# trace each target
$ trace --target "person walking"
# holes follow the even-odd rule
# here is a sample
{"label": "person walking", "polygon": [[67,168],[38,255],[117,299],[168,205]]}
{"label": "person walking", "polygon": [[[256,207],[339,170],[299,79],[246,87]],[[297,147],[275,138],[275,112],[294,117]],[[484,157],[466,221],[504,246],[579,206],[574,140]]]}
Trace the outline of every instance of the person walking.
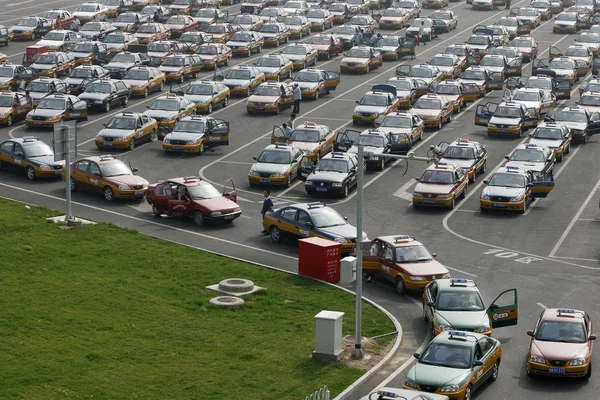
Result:
{"label": "person walking", "polygon": [[159,22],[159,18],[158,11],[155,11],[153,18],[153,20],[155,23]]}
{"label": "person walking", "polygon": [[62,30],[62,21],[60,17],[61,16],[58,16],[55,22],[55,25],[56,29],[61,30]]}
{"label": "person walking", "polygon": [[362,28],[360,28],[358,33],[357,34],[357,45],[361,45],[363,40],[363,32]]}
{"label": "person walking", "polygon": [[283,132],[285,137],[288,138],[290,137],[292,133],[292,129],[288,125],[287,123],[283,123],[282,126]]}
{"label": "person walking", "polygon": [[[272,211],[273,207],[273,202],[271,198],[270,197],[270,192],[269,190],[265,190],[263,203],[261,211],[262,219],[264,220],[265,215],[267,211]],[[261,233],[266,234],[270,233],[264,229],[264,226],[261,232]]]}
{"label": "person walking", "polygon": [[295,83],[294,86],[293,91],[294,103],[294,107],[292,113],[296,115],[300,113],[300,102],[302,99],[301,89],[297,83]]}
{"label": "person walking", "polygon": [[425,32],[425,21],[421,21],[421,25],[419,29],[419,33],[418,34],[420,37],[419,42],[422,38],[423,44],[424,45],[426,45]]}
{"label": "person walking", "polygon": [[29,104],[33,104],[33,100],[31,95],[30,94],[29,90],[26,90],[25,93],[25,99],[28,105]]}
{"label": "person walking", "polygon": [[508,10],[510,10],[511,4],[511,0],[506,0],[506,5],[505,9]]}

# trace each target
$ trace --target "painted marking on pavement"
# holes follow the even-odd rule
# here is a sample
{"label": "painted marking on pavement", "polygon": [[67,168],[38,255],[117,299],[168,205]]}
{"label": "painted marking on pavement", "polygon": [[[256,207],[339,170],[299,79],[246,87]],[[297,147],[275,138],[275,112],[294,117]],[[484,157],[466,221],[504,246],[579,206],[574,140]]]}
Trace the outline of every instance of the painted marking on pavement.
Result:
{"label": "painted marking on pavement", "polygon": [[408,192],[408,188],[409,189],[417,183],[414,179],[411,179],[401,187],[395,192],[394,191],[393,196],[407,200],[412,202],[412,194]]}
{"label": "painted marking on pavement", "polygon": [[544,309],[547,309],[547,307],[543,304],[539,302],[535,304],[537,304],[537,305]]}

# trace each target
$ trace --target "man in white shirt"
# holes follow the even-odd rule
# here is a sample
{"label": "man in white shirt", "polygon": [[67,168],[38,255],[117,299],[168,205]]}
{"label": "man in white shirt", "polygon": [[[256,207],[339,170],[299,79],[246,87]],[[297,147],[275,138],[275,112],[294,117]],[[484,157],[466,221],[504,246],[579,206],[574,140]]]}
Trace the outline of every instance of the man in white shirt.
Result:
{"label": "man in white shirt", "polygon": [[293,91],[294,103],[294,107],[292,113],[297,115],[300,111],[300,102],[302,99],[301,89],[300,89],[298,84],[296,83],[295,82]]}

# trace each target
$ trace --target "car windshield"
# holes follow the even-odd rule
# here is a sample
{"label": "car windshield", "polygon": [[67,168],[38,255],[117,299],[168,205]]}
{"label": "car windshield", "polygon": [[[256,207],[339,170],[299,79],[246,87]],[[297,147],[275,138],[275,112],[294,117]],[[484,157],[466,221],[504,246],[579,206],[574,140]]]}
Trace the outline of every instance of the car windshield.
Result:
{"label": "car windshield", "polygon": [[111,93],[111,85],[106,83],[100,83],[94,82],[96,83],[90,83],[86,88],[85,92],[88,93]]}
{"label": "car windshield", "polygon": [[536,10],[529,8],[522,8],[518,10],[517,15],[520,16],[537,16],[537,10]]}
{"label": "car windshield", "polygon": [[316,167],[316,171],[325,171],[345,173],[349,173],[348,162],[342,159],[327,158],[319,161]]}
{"label": "car windshield", "polygon": [[432,26],[432,22],[429,20],[425,20],[417,18],[411,22],[410,27],[417,28],[421,28],[419,27],[423,26],[427,28]]}
{"label": "car windshield", "polygon": [[574,62],[570,60],[563,60],[555,59],[551,61],[549,68],[552,69],[564,69],[573,70],[575,67]]}
{"label": "car windshield", "polygon": [[177,100],[161,99],[156,99],[149,107],[150,110],[155,110],[174,111],[178,111],[179,103]]}
{"label": "car windshield", "polygon": [[11,77],[14,75],[14,71],[13,68],[7,67],[0,67],[0,77]]}
{"label": "car windshield", "polygon": [[217,54],[218,52],[218,50],[216,46],[212,46],[208,45],[209,46],[201,46],[196,50],[196,54],[213,55]]}
{"label": "car windshield", "polygon": [[330,208],[326,207],[316,208],[310,210],[310,214],[314,223],[316,228],[324,228],[345,225],[347,225],[347,223],[343,217],[334,210]]}
{"label": "car windshield", "polygon": [[352,17],[349,23],[352,25],[368,25],[370,22],[367,18],[359,16],[354,16],[356,17]]}
{"label": "car windshield", "polygon": [[580,105],[595,106],[600,106],[600,98],[599,96],[589,95],[585,95],[580,98]]}
{"label": "car windshield", "polygon": [[191,5],[192,3],[192,1],[190,0],[175,0],[173,3],[173,4],[178,5]]}
{"label": "car windshield", "polygon": [[586,33],[579,35],[579,36],[576,41],[580,42],[589,43],[598,43],[600,40],[600,35],[596,34],[585,34]]}
{"label": "car windshield", "polygon": [[130,14],[120,14],[115,21],[116,22],[127,22],[125,23],[135,22],[136,20],[136,15]]}
{"label": "car windshield", "polygon": [[496,117],[515,118],[521,118],[522,114],[521,109],[517,107],[513,107],[499,106],[494,113],[495,118]]}
{"label": "car windshield", "polygon": [[415,3],[412,1],[400,1],[396,3],[397,7],[405,9],[415,9],[416,7]]}
{"label": "car windshield", "polygon": [[512,173],[496,173],[488,180],[488,186],[506,187],[519,188],[524,188],[526,185],[526,179],[523,175]]}
{"label": "car windshield", "polygon": [[422,175],[419,181],[423,183],[442,184],[454,184],[454,176],[452,171],[448,170],[426,170]]}
{"label": "car windshield", "polygon": [[360,145],[381,148],[383,148],[385,144],[383,137],[379,135],[361,134],[356,139],[353,144],[356,145]]}
{"label": "car windshield", "polygon": [[395,248],[395,262],[417,262],[430,261],[434,258],[423,245],[411,245],[409,246],[403,246]]}
{"label": "car windshield", "polygon": [[544,9],[548,9],[549,7],[549,3],[543,2],[532,2],[530,5],[530,7]]}
{"label": "car windshield", "polygon": [[388,85],[394,86],[398,91],[411,91],[412,89],[410,82],[405,80],[399,80],[391,79],[385,83]]}
{"label": "car windshield", "polygon": [[442,108],[442,104],[441,100],[437,99],[434,99],[422,97],[417,100],[418,101],[414,104],[414,108],[423,109],[430,109],[439,110]]}
{"label": "car windshield", "polygon": [[562,133],[560,128],[539,127],[533,132],[532,137],[537,139],[556,140],[562,140]]}
{"label": "car windshield", "polygon": [[74,52],[91,53],[94,51],[94,44],[90,43],[75,43],[70,46],[69,47],[70,50]]}
{"label": "car windshield", "polygon": [[467,80],[472,80],[481,81],[486,80],[486,77],[485,72],[481,71],[471,70],[467,70],[462,74],[462,79]]}
{"label": "car windshield", "polygon": [[106,36],[103,41],[105,43],[123,43],[125,42],[125,38],[123,35],[119,34],[110,34]]}
{"label": "car windshield", "polygon": [[293,81],[300,82],[318,82],[320,79],[320,73],[316,72],[306,71],[301,71],[296,74],[296,75],[293,80]]}
{"label": "car windshield", "polygon": [[241,15],[242,16],[237,16],[234,21],[234,24],[249,25],[253,24],[255,21],[251,16]]}
{"label": "car windshield", "polygon": [[106,127],[107,129],[130,130],[134,130],[136,123],[136,118],[126,117],[114,117],[107,123]]}
{"label": "car windshield", "polygon": [[453,58],[449,57],[445,57],[439,56],[441,57],[434,57],[430,60],[430,64],[436,66],[446,66],[451,67],[455,64]]}
{"label": "car windshield", "polygon": [[188,87],[188,89],[185,94],[204,95],[212,95],[213,91],[213,86],[209,84],[193,84]]}
{"label": "car windshield", "polygon": [[110,63],[116,63],[133,64],[135,61],[135,56],[130,54],[121,54],[123,53],[115,55]]}
{"label": "car windshield", "polygon": [[412,125],[412,118],[408,116],[391,116],[387,115],[383,120],[380,125],[380,127],[384,127],[401,128],[410,129]]}
{"label": "car windshield", "polygon": [[444,158],[453,159],[460,159],[471,160],[475,159],[474,149],[469,147],[459,146],[449,146],[446,150],[443,155]]}
{"label": "car windshield", "polygon": [[388,9],[383,12],[382,16],[391,17],[402,17],[405,15],[405,11],[401,9]]}
{"label": "car windshield", "polygon": [[99,23],[95,23],[91,22],[93,23],[87,23],[79,30],[82,31],[91,31],[98,32],[102,29],[102,25]]}
{"label": "car windshield", "polygon": [[109,177],[128,175],[132,175],[131,169],[124,163],[120,161],[115,161],[108,163],[100,163],[100,168],[104,177]]}
{"label": "car windshield", "polygon": [[545,161],[543,152],[537,149],[516,149],[509,158],[509,161],[526,162],[543,162]]}
{"label": "car windshield", "polygon": [[35,27],[37,26],[37,20],[32,18],[27,18],[19,21],[16,25],[16,26]]}
{"label": "car windshield", "polygon": [[263,150],[259,156],[256,161],[259,163],[265,163],[282,164],[286,165],[291,163],[291,156],[290,152],[282,150]]}
{"label": "car windshield", "polygon": [[331,42],[331,38],[326,36],[316,36],[312,38],[309,41],[310,44],[323,45],[329,45]]}
{"label": "car windshield", "polygon": [[169,52],[172,46],[168,43],[150,43],[148,46],[148,51],[151,52]]}
{"label": "car windshield", "polygon": [[531,40],[527,39],[515,39],[511,41],[510,45],[516,47],[520,48],[524,48],[533,47],[533,44]]}
{"label": "car windshield", "polygon": [[318,131],[299,128],[295,128],[288,140],[292,141],[303,142],[318,143],[320,140],[320,135]]}
{"label": "car windshield", "polygon": [[500,57],[490,57],[486,56],[481,59],[480,64],[481,66],[488,67],[504,67],[504,59]]}
{"label": "car windshield", "polygon": [[225,79],[249,80],[251,75],[250,71],[249,70],[237,69],[231,69],[226,72],[224,76]]}
{"label": "car windshield", "polygon": [[193,200],[198,200],[218,198],[222,197],[221,193],[213,186],[210,184],[200,184],[202,185],[186,186]]}
{"label": "car windshield", "polygon": [[60,16],[60,12],[58,11],[49,11],[44,14],[43,13],[43,17],[51,20],[54,20]]}
{"label": "car windshield", "polygon": [[457,95],[461,94],[460,93],[460,89],[458,85],[446,85],[442,84],[437,86],[436,85],[435,92],[436,94]]}
{"label": "car windshield", "polygon": [[557,121],[574,122],[587,123],[587,118],[585,113],[577,111],[561,111],[558,115]]}
{"label": "car windshield", "polygon": [[566,50],[565,55],[565,56],[576,57],[587,57],[589,56],[588,51],[590,51],[586,48],[571,47]]}
{"label": "car windshield", "polygon": [[270,24],[266,24],[261,27],[260,32],[269,33],[276,33],[280,32],[280,27],[277,25]]}
{"label": "car windshield", "polygon": [[541,96],[539,92],[527,91],[517,91],[512,99],[517,101],[536,102],[541,101]]}
{"label": "car windshield", "polygon": [[226,30],[225,26],[219,25],[207,25],[202,27],[202,30],[207,33],[221,34],[226,32]]}
{"label": "car windshield", "polygon": [[103,0],[102,3],[103,4],[107,6],[119,6],[120,4],[120,0]]}
{"label": "car windshield", "polygon": [[281,94],[281,89],[279,86],[265,85],[260,85],[254,90],[253,95],[262,96],[275,96],[279,97]]}
{"label": "car windshield", "polygon": [[414,68],[411,68],[408,74],[409,77],[426,78],[431,78],[434,76],[434,72],[432,69],[428,68],[412,67]]}
{"label": "car windshield", "polygon": [[27,86],[27,90],[31,92],[47,93],[50,92],[50,83],[46,82],[33,81]]}
{"label": "car windshield", "polygon": [[45,40],[54,41],[63,41],[65,37],[65,35],[64,33],[54,32],[50,32],[46,34],[43,39]]}
{"label": "car windshield", "polygon": [[[307,18],[325,18],[325,12],[322,10],[310,10],[306,15]],[[355,21],[351,21],[351,23],[358,23]]]}
{"label": "car windshield", "polygon": [[196,120],[182,120],[177,123],[174,129],[174,132],[185,132],[204,133],[205,129],[205,122]]}
{"label": "car windshield", "polygon": [[62,110],[66,109],[65,108],[65,101],[62,99],[50,99],[46,98],[48,99],[42,99],[40,103],[37,108],[38,109]]}
{"label": "car windshield", "polygon": [[400,45],[399,40],[397,37],[382,37],[384,38],[380,39],[377,45],[380,47],[382,46],[397,47]]}
{"label": "car windshield", "polygon": [[158,28],[155,25],[145,24],[141,26],[140,27],[137,31],[139,33],[154,33],[158,32]]}
{"label": "car windshield", "polygon": [[435,365],[452,368],[465,369],[470,368],[472,357],[472,349],[466,345],[439,343],[434,343],[430,344],[421,357],[418,362],[422,364]]}
{"label": "car windshield", "polygon": [[54,154],[51,148],[46,143],[39,141],[34,141],[36,142],[23,143],[23,147],[24,153],[26,157],[31,158],[47,156],[51,156]]}
{"label": "car windshield", "polygon": [[285,54],[304,55],[308,54],[307,53],[306,49],[304,47],[300,46],[289,46],[285,48],[282,53]]}
{"label": "car windshield", "polygon": [[499,25],[511,27],[518,27],[518,20],[513,18],[502,18],[496,23]]}
{"label": "car windshield", "polygon": [[438,297],[436,306],[436,310],[441,311],[483,311],[484,307],[483,302],[478,291],[441,291]]}
{"label": "car windshield", "polygon": [[160,66],[168,66],[181,67],[185,65],[186,61],[186,59],[182,57],[176,57],[167,57]]}
{"label": "car windshield", "polygon": [[457,47],[447,47],[444,52],[447,53],[454,54],[460,57],[465,57],[465,51],[463,48]]}
{"label": "car windshield", "polygon": [[575,13],[562,13],[557,16],[556,20],[561,21],[577,21],[577,14]]}
{"label": "car windshield", "polygon": [[277,9],[264,9],[259,12],[260,17],[261,16],[275,17],[279,15]]}
{"label": "car windshield", "polygon": [[577,0],[576,3],[577,6],[581,6],[579,5],[585,6],[589,5],[594,6],[595,4],[595,0]]}
{"label": "car windshield", "polygon": [[291,1],[293,2],[288,2],[284,4],[284,8],[302,8],[302,4],[298,2],[295,2]]}
{"label": "car windshield", "polygon": [[302,18],[298,17],[287,17],[284,22],[286,25],[291,26],[299,26],[304,24],[305,22]]}
{"label": "car windshield", "polygon": [[372,95],[368,94],[362,97],[359,103],[359,105],[373,106],[377,106],[384,107],[388,105],[388,100],[387,96],[376,95]]}
{"label": "car windshield", "polygon": [[355,28],[349,27],[339,27],[332,31],[333,34],[348,35],[354,35],[357,33],[356,32]]}
{"label": "car windshield", "polygon": [[148,80],[149,78],[149,71],[145,70],[137,69],[131,69],[124,75],[123,79],[128,80]]}
{"label": "car windshield", "polygon": [[206,9],[204,10],[200,10],[196,13],[196,17],[203,18],[215,18],[216,14],[214,10]]}
{"label": "car windshield", "polygon": [[177,25],[185,25],[187,21],[184,17],[177,16],[173,16],[168,19],[166,23],[168,24]]}
{"label": "car windshield", "polygon": [[540,326],[534,338],[539,341],[543,341],[567,343],[587,343],[586,337],[585,328],[581,321],[543,321]]}
{"label": "car windshield", "polygon": [[489,40],[487,36],[472,36],[468,39],[467,44],[476,45],[487,45],[489,44]]}
{"label": "car windshield", "polygon": [[57,56],[54,54],[40,54],[35,61],[36,64],[56,64],[57,62]]}
{"label": "car windshield", "polygon": [[83,4],[85,5],[81,5],[76,8],[75,11],[80,12],[88,12],[93,13],[97,11],[96,6],[94,5],[87,5]]}
{"label": "car windshield", "polygon": [[244,43],[251,42],[252,38],[252,35],[248,33],[236,33],[232,36],[231,41],[236,42],[242,42]]}
{"label": "car windshield", "polygon": [[6,108],[12,106],[13,98],[13,96],[11,95],[4,95],[0,96],[0,107]]}
{"label": "car windshield", "polygon": [[431,14],[430,18],[433,19],[448,20],[452,18],[449,12],[441,11],[437,11]]}
{"label": "car windshield", "polygon": [[529,78],[526,83],[525,87],[528,88],[534,88],[551,90],[552,88],[552,84],[550,80],[548,79],[535,79]]}

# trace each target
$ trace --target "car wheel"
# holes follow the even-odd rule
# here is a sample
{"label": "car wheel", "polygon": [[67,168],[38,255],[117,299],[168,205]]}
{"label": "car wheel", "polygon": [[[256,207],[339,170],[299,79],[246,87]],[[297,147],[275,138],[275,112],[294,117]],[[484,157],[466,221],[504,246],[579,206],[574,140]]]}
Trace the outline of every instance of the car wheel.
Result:
{"label": "car wheel", "polygon": [[473,175],[473,177],[469,177],[468,180],[469,184],[475,183],[476,179],[477,171],[475,171]]}
{"label": "car wheel", "polygon": [[471,400],[471,394],[472,388],[470,383],[469,386],[466,388],[465,393],[463,399],[464,400]]}
{"label": "car wheel", "polygon": [[31,35],[31,40],[36,40],[37,36],[35,32],[34,31]]}
{"label": "car wheel", "polygon": [[58,76],[57,72],[55,70],[52,75],[52,76],[55,80]]}
{"label": "car wheel", "polygon": [[36,176],[35,175],[35,171],[32,166],[28,166],[26,170],[27,178],[32,181],[35,180]]}
{"label": "car wheel", "polygon": [[319,98],[319,91],[317,87],[317,91],[316,89],[314,100],[318,100]]}
{"label": "car wheel", "polygon": [[280,229],[276,226],[271,226],[270,230],[270,234],[271,240],[275,243],[281,243],[282,239],[283,239],[281,233]]}
{"label": "car wheel", "polygon": [[588,369],[588,372],[586,374],[583,378],[585,380],[589,380],[591,376],[592,372],[592,366],[591,361]]}
{"label": "car wheel", "polygon": [[367,63],[366,73],[368,74],[370,71],[370,67]]}
{"label": "car wheel", "polygon": [[441,118],[440,119],[440,120],[437,127],[439,131],[440,130],[441,130],[443,126],[443,122]]}
{"label": "car wheel", "polygon": [[208,107],[208,114],[211,114],[213,111],[213,105],[211,102]]}
{"label": "car wheel", "polygon": [[194,223],[198,226],[202,226],[205,224],[205,220],[204,215],[199,211],[195,211],[193,217]]}
{"label": "car wheel", "polygon": [[154,130],[150,133],[149,138],[149,142],[156,142],[154,141],[158,140],[158,135],[157,130]]}
{"label": "car wheel", "polygon": [[106,113],[110,112],[111,108],[110,101],[108,101],[105,103],[105,107],[104,108]]}
{"label": "car wheel", "polygon": [[292,183],[291,172],[288,176],[285,186],[289,188],[291,185]]}
{"label": "car wheel", "polygon": [[155,216],[160,216],[162,214],[155,205],[152,205],[152,211]]}
{"label": "car wheel", "polygon": [[465,199],[468,193],[468,185],[466,185],[464,189],[462,194],[461,195],[462,199]]}
{"label": "car wheel", "polygon": [[180,83],[184,83],[185,79],[185,75],[183,73],[180,78]]}
{"label": "car wheel", "polygon": [[489,379],[490,379],[491,382],[495,382],[497,380],[499,372],[499,368],[500,360],[497,360],[492,369],[492,372]]}
{"label": "car wheel", "polygon": [[403,294],[406,292],[406,289],[404,281],[400,276],[397,276],[395,282],[395,286],[398,293]]}
{"label": "car wheel", "polygon": [[12,124],[12,115],[9,115],[6,122],[6,126],[11,126]]}
{"label": "car wheel", "polygon": [[149,94],[149,93],[147,86],[144,90],[143,95],[144,98],[147,98]]}
{"label": "car wheel", "polygon": [[128,96],[125,96],[122,102],[122,106],[125,107],[129,106],[128,105],[128,103],[129,99]]}
{"label": "car wheel", "polygon": [[564,152],[566,154],[570,154],[570,143],[569,143],[566,148]]}
{"label": "car wheel", "polygon": [[345,186],[344,184],[343,193],[343,197],[345,198],[347,197],[349,193],[349,188],[347,183]]}
{"label": "car wheel", "polygon": [[228,103],[229,97],[225,97],[223,101],[222,107],[224,108],[227,107]]}
{"label": "car wheel", "polygon": [[449,114],[449,115],[446,122],[449,123],[450,123],[452,118],[451,114]]}
{"label": "car wheel", "polygon": [[109,202],[114,200],[114,194],[113,189],[107,186],[104,190],[104,196],[105,200],[109,201]]}
{"label": "car wheel", "polygon": [[129,152],[130,151],[134,150],[136,146],[135,140],[134,136],[130,141],[130,143],[128,147]]}
{"label": "car wheel", "polygon": [[428,322],[428,316],[426,310],[425,304],[423,302],[423,318],[425,322]]}
{"label": "car wheel", "polygon": [[485,174],[486,170],[487,162],[484,162],[479,172],[481,175]]}
{"label": "car wheel", "polygon": [[258,53],[262,53],[262,46],[259,46],[257,50]]}
{"label": "car wheel", "polygon": [[383,171],[385,168],[385,158],[381,157],[379,166],[379,170]]}
{"label": "car wheel", "polygon": [[450,207],[451,210],[455,208],[456,206],[456,197],[454,196],[452,196]]}
{"label": "car wheel", "polygon": [[199,154],[203,154],[205,152],[205,148],[204,141],[201,141],[199,148]]}
{"label": "car wheel", "polygon": [[456,112],[456,114],[459,114],[461,111],[462,107],[462,103],[459,102]]}
{"label": "car wheel", "polygon": [[70,178],[70,191],[73,192],[77,191],[77,185],[73,178]]}
{"label": "car wheel", "polygon": [[279,47],[280,44],[278,39],[277,38],[275,45],[275,47]]}
{"label": "car wheel", "polygon": [[251,49],[248,49],[247,53],[247,57],[251,57],[252,53]]}

